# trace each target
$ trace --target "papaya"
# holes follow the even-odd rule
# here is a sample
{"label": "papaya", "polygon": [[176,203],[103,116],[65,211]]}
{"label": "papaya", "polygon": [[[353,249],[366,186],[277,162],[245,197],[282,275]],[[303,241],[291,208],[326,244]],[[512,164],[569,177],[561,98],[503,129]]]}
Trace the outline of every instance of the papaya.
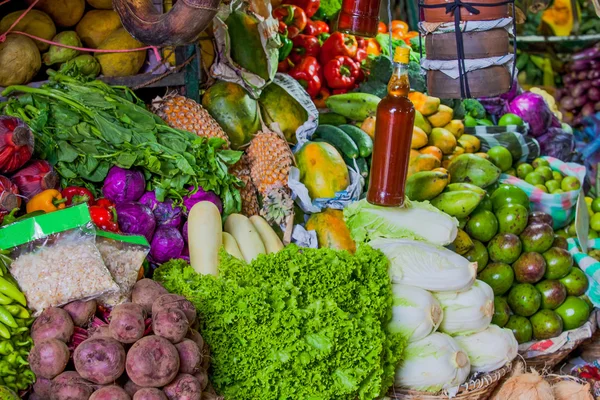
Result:
{"label": "papaya", "polygon": [[311,199],[324,198],[334,198],[337,191],[338,192],[346,189],[350,183],[348,168],[339,152],[331,145],[325,142],[307,142],[302,147],[295,155],[297,164],[300,171],[300,180],[307,188]]}
{"label": "papaya", "polygon": [[[56,25],[63,28],[75,26],[83,16],[85,8],[85,0],[39,0],[34,7],[43,11],[50,16]],[[35,1],[33,0],[27,0],[27,3],[30,5]]]}
{"label": "papaya", "polygon": [[415,110],[415,114],[414,127],[418,127],[424,131],[425,133],[429,135],[431,133],[432,127],[430,123],[427,120],[419,111]]}
{"label": "papaya", "polygon": [[419,149],[427,145],[428,141],[428,137],[426,133],[420,128],[414,125],[413,130],[411,144],[411,148],[414,149]]}
{"label": "papaya", "polygon": [[233,148],[238,148],[248,143],[261,127],[259,106],[257,101],[251,98],[247,91],[242,87],[234,83],[219,81],[210,87],[205,93],[202,99],[202,105],[219,124],[227,134],[231,142]]}
{"label": "papaya", "polygon": [[277,122],[287,141],[294,144],[297,142],[296,135],[296,130],[308,120],[308,114],[304,108],[286,91],[276,83],[272,83],[265,87],[260,96],[259,101],[262,119],[265,123],[269,125],[274,122]]}
{"label": "papaya", "polygon": [[115,11],[109,10],[89,10],[83,17],[77,25],[75,30],[86,47],[97,48],[112,32],[121,27],[121,23],[119,15]]}
{"label": "papaya", "polygon": [[232,12],[225,22],[227,26],[231,45],[231,58],[241,67],[257,75],[266,81],[272,80],[275,74],[277,67],[277,49],[264,51],[260,33],[258,28],[259,20],[255,17],[239,10]]}
{"label": "papaya", "polygon": [[434,114],[438,109],[440,105],[440,99],[435,97],[429,96],[420,92],[411,92],[408,96],[411,101],[415,107],[416,110],[420,112],[424,116],[428,116]]}
{"label": "papaya", "polygon": [[427,117],[430,124],[434,127],[443,127],[449,123],[450,123],[453,117],[453,109],[449,107],[444,105],[440,105],[437,111],[433,114]]}
{"label": "papaya", "polygon": [[317,213],[311,215],[305,225],[306,230],[316,231],[318,243],[320,248],[329,248],[339,250],[346,250],[354,254],[357,246],[351,237],[350,232],[344,220],[342,210],[326,209],[323,212]]}
{"label": "papaya", "polygon": [[[20,31],[43,39],[50,40],[56,35],[56,28],[54,23],[48,14],[44,13],[43,11],[32,9],[25,15],[17,25],[13,27],[12,31]],[[6,32],[18,18],[22,15],[25,10],[21,10],[8,14],[0,20],[0,34]],[[41,41],[33,40],[40,51],[46,51],[50,45]]]}
{"label": "papaya", "polygon": [[[95,56],[101,65],[102,73],[106,76],[128,76],[137,74],[143,66],[146,56],[146,51],[136,51],[125,53],[97,53]],[[143,47],[143,44],[135,39],[123,28],[118,28],[109,35],[98,47],[98,49],[106,50],[119,49],[131,49]]]}
{"label": "papaya", "polygon": [[463,135],[464,131],[464,125],[462,121],[460,120],[451,120],[448,124],[444,126],[444,130],[445,129],[449,131],[458,139]]}
{"label": "papaya", "polygon": [[437,147],[445,154],[452,154],[457,146],[457,141],[455,137],[452,133],[447,130],[443,128],[433,128],[431,133],[429,137],[428,145]]}

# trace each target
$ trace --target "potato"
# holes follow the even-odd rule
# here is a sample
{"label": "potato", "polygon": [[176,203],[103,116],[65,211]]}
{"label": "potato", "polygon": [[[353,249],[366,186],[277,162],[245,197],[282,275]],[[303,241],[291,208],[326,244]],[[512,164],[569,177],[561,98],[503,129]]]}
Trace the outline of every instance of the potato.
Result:
{"label": "potato", "polygon": [[109,10],[91,10],[86,13],[76,27],[76,31],[85,46],[96,49],[112,32],[121,27],[121,23],[119,15],[115,11]]}
{"label": "potato", "polygon": [[[62,27],[71,27],[77,24],[82,17],[85,9],[85,0],[39,0],[35,7],[36,8],[45,12],[50,16],[57,26]],[[27,4],[32,4],[34,0],[27,0]]]}
{"label": "potato", "polygon": [[94,8],[99,9],[109,10],[113,8],[112,1],[113,0],[87,0],[87,2],[90,6]]}
{"label": "potato", "polygon": [[[41,11],[33,9],[28,12],[12,30],[24,32],[50,41],[56,35],[56,28],[54,23],[50,17],[45,13]],[[6,15],[0,22],[0,33],[6,32],[11,26],[22,14],[25,10],[20,10]],[[35,43],[40,51],[44,51],[48,49],[50,45],[46,43],[36,40]]]}
{"label": "potato", "polygon": [[[95,56],[101,64],[102,72],[105,76],[129,76],[137,74],[143,66],[146,56],[146,51],[135,51],[137,52],[117,53],[96,53]],[[145,47],[142,43],[133,38],[124,28],[118,28],[107,37],[97,48],[103,50],[126,49],[131,49]]]}
{"label": "potato", "polygon": [[7,87],[5,86],[25,84],[29,83],[41,68],[41,57],[38,48],[33,40],[21,35],[9,34],[4,43],[0,43],[0,81],[0,86]]}

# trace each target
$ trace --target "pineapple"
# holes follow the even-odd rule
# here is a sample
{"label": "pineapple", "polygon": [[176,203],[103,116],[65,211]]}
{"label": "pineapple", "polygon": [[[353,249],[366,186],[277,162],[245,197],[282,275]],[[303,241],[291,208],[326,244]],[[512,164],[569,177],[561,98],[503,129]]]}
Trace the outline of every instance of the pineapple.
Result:
{"label": "pineapple", "polygon": [[218,137],[226,141],[226,147],[229,148],[230,142],[226,134],[220,126],[201,105],[193,100],[174,93],[171,93],[161,98],[159,97],[155,98],[152,103],[152,111],[167,123],[170,127],[187,131],[206,138]]}
{"label": "pineapple", "polygon": [[240,194],[242,202],[242,214],[249,217],[259,214],[259,206],[256,187],[254,185],[251,180],[249,164],[245,154],[235,165],[231,167],[230,173],[234,175],[244,183],[244,187],[240,187]]}
{"label": "pineapple", "polygon": [[289,215],[293,215],[293,202],[291,198],[291,192],[287,184],[290,169],[294,162],[293,155],[288,144],[281,134],[263,129],[252,139],[246,152],[250,166],[250,173],[252,181],[262,198],[262,206],[260,213],[269,223],[279,225],[288,224]]}

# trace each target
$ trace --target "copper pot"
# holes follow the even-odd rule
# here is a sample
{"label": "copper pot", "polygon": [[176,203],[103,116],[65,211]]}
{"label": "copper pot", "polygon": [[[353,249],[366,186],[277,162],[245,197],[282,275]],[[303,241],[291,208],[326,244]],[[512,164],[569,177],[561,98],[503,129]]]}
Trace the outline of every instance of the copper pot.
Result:
{"label": "copper pot", "polygon": [[218,11],[220,0],[178,0],[169,12],[163,14],[156,9],[151,0],[113,0],[113,6],[120,16],[124,28],[136,39],[146,45],[159,46],[171,45],[175,46],[193,43],[197,41],[202,31],[206,29]]}
{"label": "copper pot", "polygon": [[[511,77],[510,71],[504,66],[491,66],[486,68],[475,70],[467,73],[469,87],[471,97],[475,98],[484,97],[493,97],[505,93],[510,89]],[[461,98],[460,83],[460,79],[453,79],[440,71],[427,71],[428,94],[435,97],[442,98]]]}
{"label": "copper pot", "polygon": [[[460,7],[460,19],[463,21],[479,21],[500,19],[508,16],[508,5],[506,4],[490,7],[476,7],[480,14],[475,14],[469,11],[464,7]],[[441,7],[439,8],[424,8],[424,21],[437,23],[442,22],[454,22],[454,12],[446,14],[446,7]],[[454,3],[454,0],[424,0],[424,5],[450,4]],[[462,3],[474,3],[491,4],[498,3],[500,0],[474,0],[472,1],[466,0]]]}

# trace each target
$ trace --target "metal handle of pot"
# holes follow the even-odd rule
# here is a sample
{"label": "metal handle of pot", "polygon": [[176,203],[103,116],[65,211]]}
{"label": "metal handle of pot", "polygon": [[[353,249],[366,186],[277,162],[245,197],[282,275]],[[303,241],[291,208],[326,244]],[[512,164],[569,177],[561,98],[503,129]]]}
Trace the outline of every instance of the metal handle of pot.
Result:
{"label": "metal handle of pot", "polygon": [[218,11],[220,0],[180,0],[166,13],[159,12],[154,6],[151,0],[113,0],[114,9],[118,12],[124,27],[134,38],[146,45],[155,46],[173,46],[189,44],[197,41],[202,31],[206,29]]}

